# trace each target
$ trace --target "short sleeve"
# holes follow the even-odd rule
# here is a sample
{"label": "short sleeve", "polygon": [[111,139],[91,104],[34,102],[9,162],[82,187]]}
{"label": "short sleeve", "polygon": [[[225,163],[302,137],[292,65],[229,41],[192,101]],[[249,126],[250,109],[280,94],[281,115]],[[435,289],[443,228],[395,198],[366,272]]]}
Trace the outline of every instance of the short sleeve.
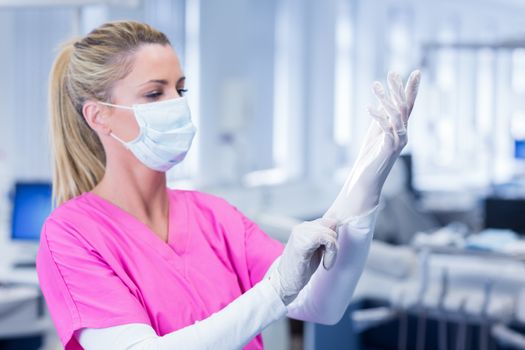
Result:
{"label": "short sleeve", "polygon": [[135,322],[150,324],[149,318],[145,309],[127,286],[114,272],[111,268],[98,254],[79,238],[72,226],[48,219],[43,228],[37,258],[36,265],[40,286],[57,332],[66,350],[83,349],[73,335],[75,331],[85,327],[100,328]]}
{"label": "short sleeve", "polygon": [[237,210],[238,211],[244,226],[245,240],[245,246],[247,265],[252,285],[253,285],[261,281],[265,274],[277,257],[281,255],[284,248],[284,244],[265,233],[259,226],[244,215],[244,214]]}

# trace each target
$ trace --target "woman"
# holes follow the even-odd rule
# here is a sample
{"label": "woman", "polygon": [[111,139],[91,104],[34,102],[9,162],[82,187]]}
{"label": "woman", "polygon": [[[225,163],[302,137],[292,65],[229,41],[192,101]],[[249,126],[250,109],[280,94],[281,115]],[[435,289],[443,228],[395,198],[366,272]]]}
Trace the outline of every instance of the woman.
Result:
{"label": "woman", "polygon": [[65,45],[55,61],[50,77],[50,97],[54,159],[54,196],[57,207],[44,223],[37,260],[37,270],[42,291],[61,340],[66,349],[209,349],[262,349],[261,330],[283,316],[326,324],[335,324],[343,315],[364,265],[372,235],[381,187],[392,165],[406,143],[406,123],[414,102],[420,73],[412,73],[405,92],[398,74],[389,75],[390,95],[377,83],[374,88],[382,107],[368,110],[377,121],[372,123],[363,148],[343,189],[324,217],[295,227],[286,246],[269,237],[233,206],[219,198],[195,191],[170,190],[166,186],[165,171],[181,161],[190,147],[195,131],[184,94],[184,76],[177,56],[165,35],[145,24],[131,21],[105,23],[83,38]]}

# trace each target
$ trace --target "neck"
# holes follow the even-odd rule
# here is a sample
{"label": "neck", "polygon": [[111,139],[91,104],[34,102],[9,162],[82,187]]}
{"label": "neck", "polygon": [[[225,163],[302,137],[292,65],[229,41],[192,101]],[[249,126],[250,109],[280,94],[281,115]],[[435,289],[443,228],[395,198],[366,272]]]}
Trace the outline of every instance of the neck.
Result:
{"label": "neck", "polygon": [[103,178],[99,184],[93,189],[93,193],[109,201],[130,213],[136,217],[146,222],[154,221],[155,217],[163,216],[167,215],[168,207],[168,195],[166,189],[166,176],[164,172],[157,172],[143,166],[140,167],[121,164],[112,166],[116,162],[109,162]]}

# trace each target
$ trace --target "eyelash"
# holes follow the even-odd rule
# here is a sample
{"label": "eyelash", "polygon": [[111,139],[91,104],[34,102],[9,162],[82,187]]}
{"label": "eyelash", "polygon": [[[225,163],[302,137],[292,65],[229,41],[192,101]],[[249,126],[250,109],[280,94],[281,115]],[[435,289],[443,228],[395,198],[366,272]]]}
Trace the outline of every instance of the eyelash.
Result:
{"label": "eyelash", "polygon": [[154,100],[161,96],[162,94],[162,92],[152,92],[154,93],[147,94],[145,97],[149,99]]}
{"label": "eyelash", "polygon": [[[158,99],[163,93],[161,92],[152,92],[154,93],[147,94],[145,97],[149,99],[154,100]],[[189,90],[187,89],[177,89],[178,94],[181,96],[182,96]]]}

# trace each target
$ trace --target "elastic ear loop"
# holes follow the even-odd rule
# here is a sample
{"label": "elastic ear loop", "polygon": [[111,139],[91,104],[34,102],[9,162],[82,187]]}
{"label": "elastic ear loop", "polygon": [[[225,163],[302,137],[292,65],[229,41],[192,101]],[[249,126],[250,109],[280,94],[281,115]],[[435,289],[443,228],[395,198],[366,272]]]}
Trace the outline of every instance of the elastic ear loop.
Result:
{"label": "elastic ear loop", "polygon": [[127,143],[118,137],[112,132],[110,132],[110,136],[117,140],[121,143],[127,148],[128,148],[128,147]]}
{"label": "elastic ear loop", "polygon": [[133,107],[120,105],[108,103],[106,102],[99,101],[99,103],[105,105],[117,108],[133,110],[134,109]]}
{"label": "elastic ear loop", "polygon": [[[105,105],[117,108],[132,110],[135,108],[127,106],[126,106],[108,103],[106,102],[99,101],[99,103]],[[127,148],[129,148],[126,142],[118,137],[112,132],[111,131],[110,136],[111,136],[120,142]]]}

